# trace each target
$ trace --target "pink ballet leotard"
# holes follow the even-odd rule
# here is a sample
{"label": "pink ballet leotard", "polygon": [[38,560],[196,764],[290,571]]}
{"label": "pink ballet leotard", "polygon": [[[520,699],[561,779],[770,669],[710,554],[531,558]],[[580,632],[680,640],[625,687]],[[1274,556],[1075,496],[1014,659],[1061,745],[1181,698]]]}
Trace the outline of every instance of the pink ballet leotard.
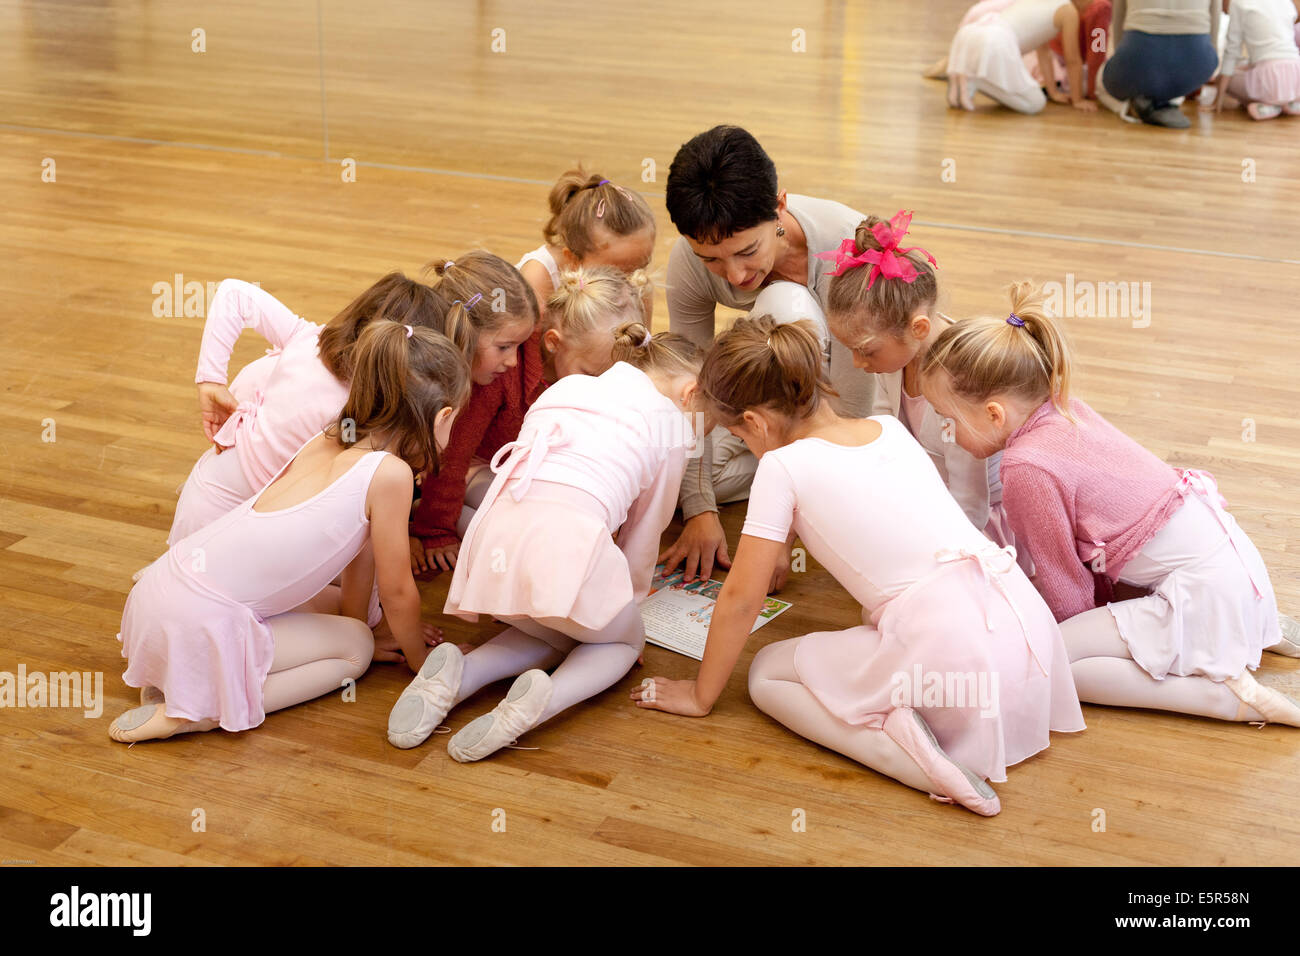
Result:
{"label": "pink ballet leotard", "polygon": [[370,531],[364,505],[370,482],[386,451],[365,453],[342,477],[304,503],[272,512],[254,512],[255,496],[177,543],[144,571],[127,598],[119,638],[128,664],[123,680],[130,686],[160,688],[166,697],[166,715],[194,720],[216,718],[225,730],[238,731],[258,726],[265,718],[261,693],[275,653],[270,618],[293,610],[332,582],[357,555]]}
{"label": "pink ballet leotard", "polygon": [[924,449],[895,417],[877,416],[883,435],[864,446],[842,446],[816,438],[803,439],[763,455],[752,487],[743,534],[784,542],[793,526],[806,548],[863,607],[864,625],[841,631],[809,634],[801,639],[794,654],[798,677],[831,713],[848,724],[881,727],[890,710],[909,705],[922,714],[947,753],[984,778],[1004,781],[1006,768],[1049,746],[1049,731],[1079,731],[1084,725],[1062,637],[1050,611],[1014,559],[1014,553],[989,542],[967,518],[946,488]]}
{"label": "pink ballet leotard", "polygon": [[337,418],[348,396],[348,384],[335,378],[318,357],[318,337],[322,327],[301,318],[259,287],[229,278],[221,283],[210,304],[195,381],[226,384],[227,365],[236,340],[246,327],[257,331],[275,347],[272,354],[250,364],[231,387],[240,404],[216,435],[216,444],[232,449],[219,456],[211,449],[200,458],[181,492],[168,542],[173,545],[262,489],[299,448]]}

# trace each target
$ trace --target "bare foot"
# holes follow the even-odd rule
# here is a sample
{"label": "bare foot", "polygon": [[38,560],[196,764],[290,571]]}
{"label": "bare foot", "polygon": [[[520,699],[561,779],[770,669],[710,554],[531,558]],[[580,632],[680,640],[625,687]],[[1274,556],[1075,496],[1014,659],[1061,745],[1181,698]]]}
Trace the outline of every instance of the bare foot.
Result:
{"label": "bare foot", "polygon": [[965,76],[959,76],[957,79],[960,105],[963,110],[970,111],[975,111],[974,99],[975,87]]}
{"label": "bare foot", "polygon": [[923,71],[922,75],[924,78],[939,79],[947,79],[948,58],[945,56]]}
{"label": "bare foot", "polygon": [[219,726],[218,721],[211,719],[196,721],[166,716],[163,703],[158,703],[129,710],[113,721],[109,728],[109,735],[116,741],[130,743],[155,739],[164,739],[182,733],[211,731]]}

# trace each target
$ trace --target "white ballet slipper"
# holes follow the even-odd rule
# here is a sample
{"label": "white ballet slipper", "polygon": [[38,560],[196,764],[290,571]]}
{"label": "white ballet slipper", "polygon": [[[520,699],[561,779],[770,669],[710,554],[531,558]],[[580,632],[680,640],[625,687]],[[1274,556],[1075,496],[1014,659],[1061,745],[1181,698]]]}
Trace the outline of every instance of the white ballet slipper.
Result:
{"label": "white ballet slipper", "polygon": [[1255,710],[1268,722],[1300,727],[1300,705],[1287,695],[1259,683],[1247,670],[1242,675],[1236,678],[1225,679],[1224,683],[1242,702]]}
{"label": "white ballet slipper", "polygon": [[1265,649],[1269,652],[1293,658],[1300,657],[1300,622],[1287,615],[1279,614],[1279,624],[1282,636],[1277,643]]}
{"label": "white ballet slipper", "polygon": [[444,642],[435,647],[427,656],[417,675],[399,697],[390,713],[387,736],[393,746],[403,749],[409,749],[423,743],[444,719],[454,704],[463,673],[464,655],[454,643]]}
{"label": "white ballet slipper", "polygon": [[552,695],[553,686],[550,677],[543,671],[533,668],[517,678],[504,700],[492,711],[477,718],[448,741],[448,754],[460,762],[477,761],[517,741],[519,737],[534,727],[544,711]]}

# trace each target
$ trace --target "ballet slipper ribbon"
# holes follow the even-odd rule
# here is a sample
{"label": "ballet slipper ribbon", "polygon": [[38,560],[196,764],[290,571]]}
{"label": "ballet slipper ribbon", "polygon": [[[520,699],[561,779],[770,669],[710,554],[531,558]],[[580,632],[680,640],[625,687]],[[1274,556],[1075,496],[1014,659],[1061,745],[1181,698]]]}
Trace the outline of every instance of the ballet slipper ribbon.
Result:
{"label": "ballet slipper ribbon", "polygon": [[235,410],[214,435],[213,442],[228,449],[236,444],[237,431],[241,423],[246,423],[251,427],[255,422],[260,408],[264,401],[264,394],[260,388],[255,390],[251,399],[239,402]]}
{"label": "ballet slipper ribbon", "polygon": [[987,630],[993,631],[991,592],[996,590],[1011,608],[1020,625],[1030,654],[1045,677],[1049,673],[1039,658],[1031,642],[1027,623],[1019,607],[1007,589],[1003,580],[1004,576],[1016,567],[1016,552],[1013,546],[999,547],[991,543],[977,551],[966,549],[944,549],[935,556],[942,565],[967,560],[973,561],[979,568],[985,585],[985,621]]}
{"label": "ballet slipper ribbon", "polygon": [[918,272],[911,262],[906,259],[905,254],[911,251],[920,251],[931,264],[937,266],[934,257],[921,247],[900,248],[900,244],[907,232],[912,216],[912,212],[900,211],[887,223],[878,223],[870,228],[881,248],[865,250],[859,253],[857,249],[856,238],[844,239],[837,250],[815,254],[816,258],[835,262],[835,269],[830,272],[830,276],[839,276],[851,269],[865,265],[870,267],[867,288],[871,288],[877,278],[882,276],[888,279],[896,278],[910,284],[916,280]]}
{"label": "ballet slipper ribbon", "polygon": [[[533,433],[530,440],[524,437],[502,446],[494,455],[489,466],[495,475],[508,465],[512,468],[518,463],[513,452],[526,449],[523,459],[526,463],[523,473],[510,491],[511,497],[517,502],[523,498],[549,450],[567,441],[558,422],[552,422],[548,427],[540,429]],[[501,459],[508,454],[510,459],[504,466]]]}
{"label": "ballet slipper ribbon", "polygon": [[1214,513],[1217,521],[1227,535],[1240,559],[1253,588],[1257,599],[1262,599],[1264,595],[1249,567],[1238,549],[1227,519],[1226,507],[1227,503],[1218,488],[1216,480],[1211,473],[1202,470],[1175,468],[1180,477],[1178,493],[1185,498],[1189,494],[1195,494],[1202,498]]}

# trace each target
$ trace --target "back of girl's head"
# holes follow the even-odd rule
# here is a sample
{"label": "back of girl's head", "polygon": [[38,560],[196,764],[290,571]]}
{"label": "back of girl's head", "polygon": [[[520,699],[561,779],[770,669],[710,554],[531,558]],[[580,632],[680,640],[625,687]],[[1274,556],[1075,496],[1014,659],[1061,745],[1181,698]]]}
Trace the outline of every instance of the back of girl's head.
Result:
{"label": "back of girl's head", "polygon": [[395,453],[418,471],[437,469],[439,459],[434,436],[435,417],[444,407],[461,408],[468,399],[471,385],[469,367],[461,349],[447,337],[428,328],[410,327],[392,321],[378,321],[368,324],[358,338],[354,352],[354,367],[349,396],[330,434],[338,434],[344,442],[357,442],[374,433],[396,440]]}
{"label": "back of girl's head", "polygon": [[[898,254],[916,270],[916,277],[910,283],[901,277],[890,278],[878,273],[868,289],[872,268],[870,264],[849,268],[830,280],[827,302],[829,323],[834,327],[837,336],[854,345],[872,337],[886,335],[901,339],[908,328],[912,317],[932,310],[938,298],[937,280],[934,267],[920,249]],[[882,232],[890,229],[890,222],[873,215],[862,221],[855,231],[855,254],[883,249],[876,232],[876,227],[883,226]]]}
{"label": "back of girl's head", "polygon": [[775,166],[756,139],[742,127],[718,126],[696,136],[680,147],[671,164],[666,187],[666,205],[672,222],[681,234],[702,243],[718,243],[737,233],[777,218],[778,186]]}
{"label": "back of girl's head", "polygon": [[547,243],[568,248],[579,260],[600,249],[613,237],[633,236],[648,229],[653,237],[655,229],[654,215],[644,198],[631,190],[613,184],[605,177],[596,173],[589,174],[579,165],[562,174],[550,191],[548,202],[551,215],[542,232]]}
{"label": "back of girl's head", "polygon": [[322,362],[337,379],[346,382],[351,378],[354,359],[354,348],[360,334],[369,322],[387,319],[401,324],[444,331],[445,308],[430,286],[408,278],[399,272],[393,272],[383,277],[359,295],[323,328],[318,337],[318,353]]}
{"label": "back of girl's head", "polygon": [[813,414],[823,400],[836,394],[825,376],[822,344],[810,320],[779,324],[770,316],[738,319],[729,329],[718,336],[705,358],[699,379],[700,390],[718,422],[729,425],[738,422],[747,409],[768,408],[793,418],[804,418]]}
{"label": "back of girl's head", "polygon": [[1023,280],[1010,286],[1010,315],[964,319],[948,327],[933,341],[920,366],[921,376],[930,376],[942,370],[948,377],[948,386],[959,397],[978,403],[996,394],[1009,394],[1031,402],[1052,401],[1060,412],[1073,421],[1068,403],[1073,354],[1063,326],[1046,312],[1042,291],[1032,283]]}
{"label": "back of girl's head", "polygon": [[436,277],[431,286],[442,304],[446,334],[470,357],[473,353],[481,336],[493,334],[509,323],[520,320],[536,323],[540,317],[537,299],[530,286],[515,267],[502,258],[484,250],[474,250],[452,259],[439,258],[428,264],[426,271]]}
{"label": "back of girl's head", "polygon": [[567,338],[582,339],[598,332],[604,332],[626,322],[642,321],[644,317],[644,297],[650,289],[650,279],[642,269],[627,275],[610,266],[589,266],[567,271],[561,274],[560,283],[548,298],[543,318],[543,329],[556,329]]}
{"label": "back of girl's head", "polygon": [[669,332],[651,333],[642,320],[624,323],[614,330],[613,362],[626,362],[646,373],[673,377],[686,375],[694,377],[698,375],[704,358],[704,352],[691,341],[680,334]]}

